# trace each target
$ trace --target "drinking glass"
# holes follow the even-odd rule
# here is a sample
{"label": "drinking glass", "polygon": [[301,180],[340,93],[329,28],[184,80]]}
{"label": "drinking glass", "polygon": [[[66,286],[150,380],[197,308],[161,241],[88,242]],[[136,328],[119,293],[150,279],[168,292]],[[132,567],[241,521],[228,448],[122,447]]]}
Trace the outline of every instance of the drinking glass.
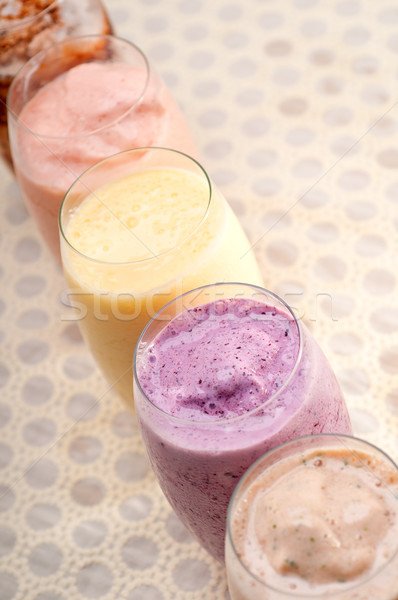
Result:
{"label": "drinking glass", "polygon": [[[398,600],[398,467],[382,450],[363,440],[348,436],[329,434],[320,434],[300,438],[289,441],[265,454],[248,470],[237,485],[229,505],[226,542],[226,563],[229,591],[232,600],[338,600]],[[253,549],[251,556],[247,553],[244,539],[247,521],[246,516],[250,517],[250,528],[255,527],[254,517],[261,519],[261,510],[253,508],[252,501],[259,489],[263,501],[280,476],[286,481],[292,481],[292,473],[287,462],[291,459],[298,461],[307,468],[310,462],[309,457],[326,457],[331,452],[343,452],[344,466],[340,466],[351,479],[359,469],[366,469],[374,481],[374,494],[383,492],[395,506],[395,529],[390,527],[387,541],[391,551],[387,558],[380,552],[375,565],[368,574],[360,574],[357,580],[345,581],[342,576],[330,584],[314,583],[308,585],[298,577],[287,577],[287,582],[281,583],[281,576],[276,579],[266,560],[266,554],[258,561],[257,553]],[[355,507],[353,515],[347,517],[347,527],[358,521],[357,541],[352,554],[363,549],[362,535],[366,530],[360,516],[366,516],[371,507],[357,500],[350,505],[350,498],[341,491],[343,507],[347,514]],[[309,482],[306,491],[307,498],[319,503],[319,489],[314,489]],[[317,560],[329,566],[328,556],[318,555]],[[267,530],[264,521],[260,527],[264,538]],[[362,487],[361,483],[352,481],[352,489]],[[302,532],[300,543],[304,544],[308,540]],[[347,559],[342,558],[341,565],[347,567]],[[327,476],[323,489],[330,484]],[[260,564],[263,575],[259,576],[258,568]],[[346,550],[342,541],[340,551]],[[309,542],[319,541],[313,536]],[[250,538],[253,546],[253,529]],[[329,512],[329,522],[334,523]],[[290,551],[294,553],[291,542]],[[319,459],[315,468],[319,468]],[[274,469],[279,469],[278,476]],[[294,568],[299,566],[295,561]]]}
{"label": "drinking glass", "polygon": [[6,100],[8,91],[14,76],[23,65],[27,61],[38,52],[54,43],[73,35],[100,34],[112,34],[112,26],[101,0],[43,0],[39,2],[35,0],[10,0],[1,3],[0,12],[0,149],[3,160],[12,168],[12,164],[8,136]]}
{"label": "drinking glass", "polygon": [[[291,438],[320,431],[352,432],[349,417],[339,385],[322,351],[304,324],[297,320],[291,308],[280,298],[266,289],[242,283],[222,283],[193,290],[172,301],[157,313],[144,330],[138,342],[134,359],[134,396],[137,417],[152,466],[164,493],[177,514],[198,541],[219,561],[223,563],[227,508],[236,483],[253,462],[267,450]],[[256,347],[250,340],[254,338],[244,330],[236,352],[244,353],[224,363],[223,356],[235,339],[236,323],[231,330],[231,339],[220,339],[216,328],[210,341],[202,342],[203,334],[190,325],[183,341],[196,357],[197,349],[207,348],[203,368],[197,357],[190,371],[193,381],[188,384],[177,382],[175,408],[161,409],[153,398],[159,391],[165,397],[164,385],[170,386],[170,378],[160,379],[163,357],[150,358],[151,350],[167,326],[171,326],[171,338],[180,328],[179,321],[194,315],[195,308],[208,306],[209,312],[217,314],[219,301],[226,301],[221,307],[221,319],[229,319],[234,314],[235,299],[254,301],[267,308],[265,314],[273,328],[281,314],[286,324],[274,349],[267,336]],[[269,353],[283,351],[286,335],[294,335],[298,349],[295,361],[290,356],[282,375],[276,367],[267,367]],[[248,378],[255,384],[244,398],[236,415],[227,408],[247,385]],[[176,373],[186,371],[188,359],[174,357]],[[195,401],[199,403],[188,417],[178,417],[179,406],[192,407]],[[202,405],[203,385],[214,392],[214,397]],[[146,393],[148,374],[154,379],[151,394]],[[263,356],[254,367],[249,360],[255,354]],[[267,398],[253,408],[252,399],[257,397]],[[269,375],[275,378],[275,388],[271,387]],[[209,411],[219,415],[209,418]],[[263,396],[263,389],[271,390]]]}
{"label": "drinking glass", "polygon": [[76,308],[72,318],[77,320],[90,349],[109,383],[132,408],[133,404],[132,362],[135,346],[141,331],[153,315],[168,302],[186,290],[233,276],[259,284],[262,279],[246,236],[226,200],[212,183],[201,165],[192,158],[175,150],[153,147],[126,151],[105,159],[84,173],[72,186],[66,195],[60,211],[61,249],[63,267],[69,286],[67,303]]}
{"label": "drinking glass", "polygon": [[182,113],[162,81],[154,72],[141,50],[128,41],[112,36],[101,35],[70,38],[52,46],[36,55],[18,72],[11,86],[8,100],[10,141],[15,170],[27,207],[35,220],[42,236],[54,256],[59,260],[58,212],[63,197],[76,178],[89,167],[106,157],[127,149],[146,146],[168,146],[196,155],[194,143]]}

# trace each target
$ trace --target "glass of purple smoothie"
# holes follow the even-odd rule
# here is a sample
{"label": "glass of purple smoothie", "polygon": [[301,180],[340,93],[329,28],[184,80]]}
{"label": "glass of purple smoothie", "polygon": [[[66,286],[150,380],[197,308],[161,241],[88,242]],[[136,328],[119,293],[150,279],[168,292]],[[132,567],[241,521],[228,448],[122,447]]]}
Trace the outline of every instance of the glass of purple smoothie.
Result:
{"label": "glass of purple smoothie", "polygon": [[152,466],[164,493],[177,514],[195,537],[216,559],[223,562],[228,503],[238,481],[248,468],[265,452],[288,440],[304,435],[322,432],[352,433],[350,420],[339,385],[324,355],[305,325],[299,322],[287,304],[273,293],[262,288],[240,283],[220,283],[199,288],[176,298],[154,316],[142,333],[134,356],[134,397],[137,416]]}

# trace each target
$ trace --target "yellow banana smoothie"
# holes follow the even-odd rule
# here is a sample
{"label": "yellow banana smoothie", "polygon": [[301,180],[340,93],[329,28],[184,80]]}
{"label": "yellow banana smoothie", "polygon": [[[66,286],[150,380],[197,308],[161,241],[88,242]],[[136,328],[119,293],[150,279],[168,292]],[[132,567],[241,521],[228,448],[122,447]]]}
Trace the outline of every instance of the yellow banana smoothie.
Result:
{"label": "yellow banana smoothie", "polygon": [[225,280],[261,284],[262,279],[248,241],[236,217],[220,192],[212,187],[208,180],[191,171],[178,168],[160,167],[144,169],[123,176],[91,192],[76,206],[68,210],[64,203],[60,218],[62,234],[61,247],[64,270],[69,283],[69,303],[77,309],[76,315],[83,334],[98,364],[111,386],[131,405],[133,396],[132,360],[138,337],[149,319],[165,304],[184,292],[206,284]]}

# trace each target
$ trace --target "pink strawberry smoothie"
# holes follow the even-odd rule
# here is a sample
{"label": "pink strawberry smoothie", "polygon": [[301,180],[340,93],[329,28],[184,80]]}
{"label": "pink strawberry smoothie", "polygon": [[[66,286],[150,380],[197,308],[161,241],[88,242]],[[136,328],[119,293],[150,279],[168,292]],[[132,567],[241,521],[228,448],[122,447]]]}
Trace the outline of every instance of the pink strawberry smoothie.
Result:
{"label": "pink strawberry smoothie", "polygon": [[190,155],[197,156],[193,140],[181,111],[162,81],[143,68],[128,64],[113,62],[87,62],[75,66],[45,85],[25,106],[19,116],[16,124],[11,117],[10,125],[11,143],[16,173],[27,205],[52,253],[58,258],[59,251],[58,214],[62,199],[71,184],[88,168],[105,157],[127,149],[151,146],[163,146],[180,150]]}
{"label": "pink strawberry smoothie", "polygon": [[189,309],[170,321],[154,339],[137,350],[135,400],[137,414],[152,465],[165,494],[178,515],[205,548],[219,561],[223,561],[227,506],[233,491],[239,479],[252,463],[267,450],[291,438],[318,432],[352,433],[349,416],[338,384],[322,352],[306,328],[298,323],[290,312],[273,304],[247,298],[227,298]]}

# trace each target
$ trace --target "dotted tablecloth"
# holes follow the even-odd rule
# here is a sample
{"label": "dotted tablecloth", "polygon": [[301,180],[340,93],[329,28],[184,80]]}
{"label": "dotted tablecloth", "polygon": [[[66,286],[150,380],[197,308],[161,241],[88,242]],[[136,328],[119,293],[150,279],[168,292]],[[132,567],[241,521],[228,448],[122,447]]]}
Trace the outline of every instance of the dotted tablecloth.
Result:
{"label": "dotted tablecloth", "polygon": [[[106,4],[118,34],[140,45],[183,108],[208,171],[235,209],[254,247],[267,287],[281,295],[309,325],[328,357],[344,390],[356,434],[378,445],[398,460],[398,8],[395,0],[108,0]],[[170,509],[151,473],[134,419],[107,387],[85,346],[65,302],[65,281],[42,243],[26,211],[13,176],[0,165],[1,204],[0,331],[0,600],[121,600],[225,600],[228,596],[224,570],[193,541]]]}

